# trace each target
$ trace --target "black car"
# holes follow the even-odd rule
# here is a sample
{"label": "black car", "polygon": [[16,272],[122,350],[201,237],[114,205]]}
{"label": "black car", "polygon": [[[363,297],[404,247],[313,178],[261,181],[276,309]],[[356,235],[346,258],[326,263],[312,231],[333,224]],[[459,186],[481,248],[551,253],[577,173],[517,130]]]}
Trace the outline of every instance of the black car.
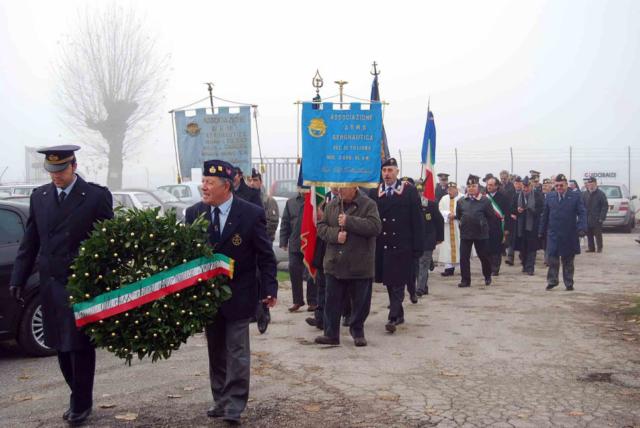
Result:
{"label": "black car", "polygon": [[42,356],[52,355],[56,352],[44,345],[43,322],[39,292],[39,277],[36,268],[32,273],[23,291],[24,305],[20,304],[9,295],[9,282],[17,252],[24,232],[29,211],[29,200],[24,201],[0,201],[0,340],[8,340],[15,339],[23,350],[27,353],[34,356]]}

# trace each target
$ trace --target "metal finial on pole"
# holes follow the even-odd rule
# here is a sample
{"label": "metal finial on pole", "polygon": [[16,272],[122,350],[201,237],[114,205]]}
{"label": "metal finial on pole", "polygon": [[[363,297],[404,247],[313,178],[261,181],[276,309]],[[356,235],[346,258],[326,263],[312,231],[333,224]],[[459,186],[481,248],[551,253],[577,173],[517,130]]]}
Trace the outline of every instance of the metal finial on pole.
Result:
{"label": "metal finial on pole", "polygon": [[320,74],[318,68],[312,80],[312,86],[316,89],[316,93],[319,97],[319,92],[320,88],[322,88],[324,83],[323,79]]}
{"label": "metal finial on pole", "polygon": [[372,67],[373,71],[370,71],[370,74],[374,76],[376,76],[380,75],[381,72],[377,70],[377,65],[378,65],[375,61],[372,63]]}
{"label": "metal finial on pole", "polygon": [[211,108],[212,110],[212,115],[213,113],[214,106],[213,101],[213,97],[212,93],[214,84],[211,82],[206,82],[203,84],[207,85],[209,94]]}
{"label": "metal finial on pole", "polygon": [[343,99],[343,89],[344,85],[348,84],[350,82],[342,80],[338,80],[333,83],[336,83],[338,86],[339,84],[339,96],[341,109],[342,109]]}

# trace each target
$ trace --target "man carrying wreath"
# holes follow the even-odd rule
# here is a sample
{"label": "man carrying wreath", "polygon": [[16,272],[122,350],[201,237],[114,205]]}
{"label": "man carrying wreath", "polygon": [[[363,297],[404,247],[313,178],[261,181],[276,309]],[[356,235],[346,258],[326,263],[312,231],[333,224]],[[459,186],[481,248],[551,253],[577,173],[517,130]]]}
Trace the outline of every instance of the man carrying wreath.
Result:
{"label": "man carrying wreath", "polygon": [[[223,303],[215,321],[205,329],[208,345],[210,376],[214,405],[206,414],[211,417],[219,417],[230,423],[238,423],[248,401],[250,378],[250,353],[249,324],[259,299],[270,307],[276,306],[277,297],[276,262],[271,242],[266,232],[266,220],[263,208],[233,196],[234,167],[227,162],[220,160],[205,161],[202,182],[202,201],[188,208],[185,219],[187,224],[193,223],[201,214],[210,221],[209,242],[215,252],[223,254],[234,260],[233,278],[230,284],[232,297]],[[256,269],[260,272],[260,288],[256,279]]]}

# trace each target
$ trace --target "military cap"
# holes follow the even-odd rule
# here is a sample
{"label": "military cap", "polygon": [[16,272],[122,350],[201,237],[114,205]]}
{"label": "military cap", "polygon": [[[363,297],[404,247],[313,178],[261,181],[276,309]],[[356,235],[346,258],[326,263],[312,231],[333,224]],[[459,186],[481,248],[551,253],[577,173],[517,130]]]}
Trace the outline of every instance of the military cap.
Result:
{"label": "military cap", "polygon": [[566,182],[567,180],[566,176],[565,175],[560,173],[561,174],[556,175],[555,180],[557,182]]}
{"label": "military cap", "polygon": [[551,179],[547,178],[543,179],[543,184],[551,184]]}
{"label": "military cap", "polygon": [[385,167],[392,166],[399,167],[395,158],[390,158],[383,162],[381,166],[381,167]]}
{"label": "military cap", "polygon": [[52,173],[61,171],[67,168],[67,166],[76,160],[74,152],[80,149],[80,147],[75,145],[61,145],[57,146],[48,147],[37,150],[37,152],[45,155],[44,166],[45,170]]}
{"label": "military cap", "polygon": [[[569,181],[577,187],[579,187],[579,185],[577,181],[573,179]],[[558,176],[556,176],[556,180],[558,180],[558,177],[563,175],[561,174]]]}
{"label": "military cap", "polygon": [[450,174],[444,173],[438,173],[437,176],[438,178],[443,179],[448,179],[449,175]]}
{"label": "military cap", "polygon": [[588,183],[597,183],[597,179],[593,176],[591,176],[586,179],[587,184]]}
{"label": "military cap", "polygon": [[532,180],[529,177],[525,176],[526,177],[522,180],[522,184],[525,186],[529,186],[530,185]]}
{"label": "military cap", "polygon": [[521,182],[523,181],[522,178],[518,175],[516,175],[513,180],[515,182]]}
{"label": "military cap", "polygon": [[457,183],[455,182],[449,182],[448,184],[448,188],[457,188]]}
{"label": "military cap", "polygon": [[480,177],[476,176],[477,175],[470,174],[467,179],[467,180],[466,184],[469,185],[475,184],[479,184]]}
{"label": "military cap", "polygon": [[409,182],[410,184],[415,185],[415,180],[413,178],[409,177],[403,177],[401,181],[405,182]]}
{"label": "military cap", "polygon": [[494,178],[494,175],[491,173],[487,173],[483,179],[482,181],[486,183],[490,178]]}
{"label": "military cap", "polygon": [[229,179],[233,180],[235,173],[235,168],[229,163],[225,161],[221,160],[208,160],[204,162],[204,169],[203,176],[211,176]]}
{"label": "military cap", "polygon": [[529,172],[531,176],[531,178],[538,177],[539,177],[541,173],[539,171],[531,170]]}

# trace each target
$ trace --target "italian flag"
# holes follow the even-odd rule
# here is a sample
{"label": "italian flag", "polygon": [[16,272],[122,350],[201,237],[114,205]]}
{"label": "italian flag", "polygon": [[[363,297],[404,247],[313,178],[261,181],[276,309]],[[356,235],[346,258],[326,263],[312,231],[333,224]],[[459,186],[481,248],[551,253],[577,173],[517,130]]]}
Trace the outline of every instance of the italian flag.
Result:
{"label": "italian flag", "polygon": [[316,248],[317,236],[317,219],[316,217],[317,209],[325,199],[326,192],[324,187],[311,186],[309,190],[304,196],[304,204],[301,228],[301,250],[303,254],[303,261],[309,272],[315,280],[316,274],[316,270],[312,265],[313,260]]}
{"label": "italian flag", "polygon": [[432,201],[435,201],[435,186],[434,171],[436,147],[436,132],[434,118],[433,114],[428,106],[427,122],[425,128],[423,140],[421,156],[422,158],[422,164],[425,169],[424,188],[423,193],[424,197]]}
{"label": "italian flag", "polygon": [[76,326],[81,327],[130,310],[163,297],[193,286],[202,281],[222,275],[232,278],[234,261],[230,258],[222,254],[215,254],[211,257],[202,257],[174,267],[120,288],[97,296],[90,300],[74,304],[73,308]]}

